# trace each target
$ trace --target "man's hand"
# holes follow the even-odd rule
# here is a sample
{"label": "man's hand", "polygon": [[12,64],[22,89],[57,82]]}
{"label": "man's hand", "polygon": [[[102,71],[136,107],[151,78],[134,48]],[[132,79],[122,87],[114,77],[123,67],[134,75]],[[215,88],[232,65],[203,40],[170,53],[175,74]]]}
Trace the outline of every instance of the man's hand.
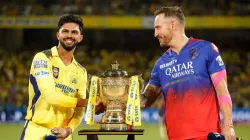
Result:
{"label": "man's hand", "polygon": [[144,94],[140,94],[140,105],[141,109],[145,109],[146,107],[146,102],[147,100]]}
{"label": "man's hand", "polygon": [[228,126],[223,126],[223,130],[222,134],[224,135],[225,139],[226,140],[236,140],[235,132],[233,128],[234,127]]}
{"label": "man's hand", "polygon": [[76,107],[87,107],[88,103],[88,99],[86,99],[78,98],[77,101]]}
{"label": "man's hand", "polygon": [[51,132],[55,135],[57,136],[57,140],[63,140],[69,136],[71,133],[72,135],[72,129],[70,128],[64,128],[56,127],[52,129]]}
{"label": "man's hand", "polygon": [[96,99],[95,114],[99,115],[98,114],[102,113],[106,110],[106,106],[104,106],[104,105],[100,98],[98,96]]}

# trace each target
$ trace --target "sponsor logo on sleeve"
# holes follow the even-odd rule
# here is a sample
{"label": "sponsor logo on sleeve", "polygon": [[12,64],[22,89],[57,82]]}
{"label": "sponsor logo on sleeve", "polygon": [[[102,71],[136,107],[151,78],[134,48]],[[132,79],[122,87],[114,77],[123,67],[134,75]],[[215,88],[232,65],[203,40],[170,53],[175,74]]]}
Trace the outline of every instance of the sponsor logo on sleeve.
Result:
{"label": "sponsor logo on sleeve", "polygon": [[219,66],[223,66],[224,64],[224,63],[220,55],[218,56],[217,56],[216,60],[219,64]]}
{"label": "sponsor logo on sleeve", "polygon": [[34,62],[34,66],[35,70],[37,68],[48,68],[48,65],[46,60],[34,60],[33,64]]}
{"label": "sponsor logo on sleeve", "polygon": [[35,72],[35,76],[38,78],[49,77],[49,72],[46,70],[43,70]]}

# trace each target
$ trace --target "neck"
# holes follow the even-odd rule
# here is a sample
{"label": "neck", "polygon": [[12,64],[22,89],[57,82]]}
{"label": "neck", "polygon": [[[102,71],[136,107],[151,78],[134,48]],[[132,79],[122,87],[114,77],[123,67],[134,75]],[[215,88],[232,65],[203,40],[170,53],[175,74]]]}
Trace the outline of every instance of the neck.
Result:
{"label": "neck", "polygon": [[75,48],[70,51],[66,51],[61,45],[58,45],[57,49],[58,47],[58,53],[60,58],[66,66],[70,64],[71,64],[71,63],[73,59],[73,55]]}
{"label": "neck", "polygon": [[189,39],[184,33],[182,34],[180,34],[180,35],[173,38],[171,42],[170,48],[175,52],[178,54],[180,53],[181,49],[185,46]]}

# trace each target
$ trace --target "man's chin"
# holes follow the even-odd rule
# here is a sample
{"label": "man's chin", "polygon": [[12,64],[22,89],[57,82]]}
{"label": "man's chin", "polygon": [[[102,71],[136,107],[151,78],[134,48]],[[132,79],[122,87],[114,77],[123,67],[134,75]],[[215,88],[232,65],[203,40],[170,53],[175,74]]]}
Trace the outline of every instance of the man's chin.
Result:
{"label": "man's chin", "polygon": [[168,49],[170,47],[166,44],[160,44],[161,47],[165,49]]}
{"label": "man's chin", "polygon": [[75,44],[74,46],[62,46],[66,51],[70,51],[74,49],[75,48]]}

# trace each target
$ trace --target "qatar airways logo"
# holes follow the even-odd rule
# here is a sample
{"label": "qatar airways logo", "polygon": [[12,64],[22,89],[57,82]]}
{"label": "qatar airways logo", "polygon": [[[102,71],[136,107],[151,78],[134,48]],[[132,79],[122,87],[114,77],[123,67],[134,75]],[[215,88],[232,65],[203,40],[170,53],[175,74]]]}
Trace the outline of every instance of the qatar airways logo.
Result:
{"label": "qatar airways logo", "polygon": [[194,74],[194,71],[192,61],[188,61],[188,62],[180,64],[175,65],[166,69],[165,72],[165,74],[169,76],[173,79],[174,78],[182,77],[182,76]]}

